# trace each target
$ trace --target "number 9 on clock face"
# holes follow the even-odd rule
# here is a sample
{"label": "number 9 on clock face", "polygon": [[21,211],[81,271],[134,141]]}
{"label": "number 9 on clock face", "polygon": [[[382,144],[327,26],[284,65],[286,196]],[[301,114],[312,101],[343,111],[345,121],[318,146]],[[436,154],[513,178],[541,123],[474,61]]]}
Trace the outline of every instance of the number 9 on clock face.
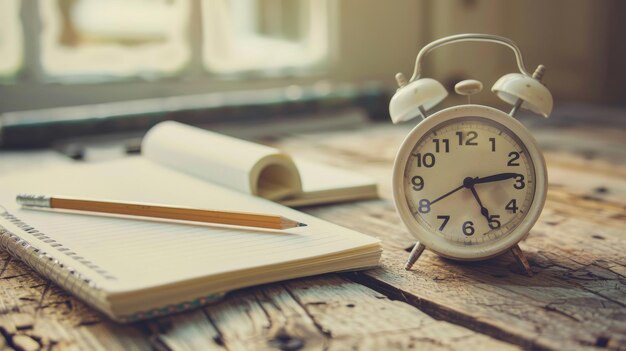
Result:
{"label": "number 9 on clock face", "polygon": [[498,110],[486,106],[466,105],[443,110],[427,118],[412,131],[402,145],[394,166],[394,197],[400,216],[409,229],[425,246],[441,255],[462,260],[482,259],[494,256],[508,249],[521,240],[536,221],[545,201],[546,175],[544,160],[532,136],[518,121]]}

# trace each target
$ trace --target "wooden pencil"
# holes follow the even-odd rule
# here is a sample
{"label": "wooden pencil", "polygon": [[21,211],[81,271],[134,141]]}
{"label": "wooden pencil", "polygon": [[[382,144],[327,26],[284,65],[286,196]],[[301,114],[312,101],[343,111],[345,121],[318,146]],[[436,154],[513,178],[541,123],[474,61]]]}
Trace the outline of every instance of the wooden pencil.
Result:
{"label": "wooden pencil", "polygon": [[100,213],[180,220],[196,222],[232,225],[272,229],[286,229],[296,227],[306,226],[306,224],[286,218],[282,216],[241,212],[235,212],[164,206],[160,205],[138,203],[116,202],[82,199],[25,194],[21,194],[16,197],[17,203],[28,209],[39,209],[48,208]]}

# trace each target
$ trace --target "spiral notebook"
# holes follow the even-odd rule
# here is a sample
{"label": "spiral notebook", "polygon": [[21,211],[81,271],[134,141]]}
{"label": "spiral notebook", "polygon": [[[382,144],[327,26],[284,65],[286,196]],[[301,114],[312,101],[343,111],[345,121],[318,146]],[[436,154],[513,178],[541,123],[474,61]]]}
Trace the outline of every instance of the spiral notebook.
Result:
{"label": "spiral notebook", "polygon": [[[164,167],[143,156],[87,165],[71,165],[25,174],[8,175],[0,178],[0,245],[41,274],[117,321],[129,322],[193,308],[218,299],[228,291],[248,286],[329,272],[362,269],[378,265],[381,252],[379,240],[327,222],[268,200],[240,192]],[[193,224],[159,220],[144,220],[119,216],[95,216],[76,213],[55,213],[22,209],[14,202],[17,193],[33,193],[126,201],[154,203],[231,211],[243,211],[281,215],[308,224],[308,226],[279,231]]]}

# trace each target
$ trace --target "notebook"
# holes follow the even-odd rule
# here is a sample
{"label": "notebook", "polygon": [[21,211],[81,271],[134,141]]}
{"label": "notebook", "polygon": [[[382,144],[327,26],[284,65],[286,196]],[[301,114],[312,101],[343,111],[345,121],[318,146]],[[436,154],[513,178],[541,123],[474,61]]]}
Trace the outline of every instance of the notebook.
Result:
{"label": "notebook", "polygon": [[[327,222],[266,199],[254,196],[162,165],[153,159],[158,156],[134,157],[92,164],[75,164],[0,177],[0,245],[40,273],[116,321],[130,322],[194,308],[216,300],[231,290],[264,283],[337,271],[364,269],[378,264],[382,252],[379,240]],[[82,213],[24,210],[15,203],[15,196],[20,193],[58,195],[109,200],[155,203],[179,206],[281,215],[309,225],[281,231],[186,223],[175,221],[143,219],[120,216],[95,216]],[[228,176],[237,179],[237,171]]]}
{"label": "notebook", "polygon": [[142,142],[142,153],[144,157],[164,167],[247,194],[255,195],[279,202],[292,207],[307,205],[372,198],[377,197],[377,186],[374,180],[358,173],[330,166],[299,159],[293,159],[288,155],[276,149],[171,121],[167,121],[156,125],[147,133]]}

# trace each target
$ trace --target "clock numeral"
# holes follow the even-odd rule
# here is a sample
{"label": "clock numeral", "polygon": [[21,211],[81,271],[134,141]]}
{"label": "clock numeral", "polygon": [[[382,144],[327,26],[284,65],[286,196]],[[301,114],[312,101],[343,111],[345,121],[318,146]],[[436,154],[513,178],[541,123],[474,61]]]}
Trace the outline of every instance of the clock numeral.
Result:
{"label": "clock numeral", "polygon": [[521,175],[519,175],[515,177],[516,183],[514,184],[514,188],[519,190],[524,189],[525,185],[524,178],[524,176],[520,174]]}
{"label": "clock numeral", "polygon": [[431,205],[429,200],[425,199],[423,199],[419,201],[418,212],[423,213],[429,213],[431,209]]}
{"label": "clock numeral", "polygon": [[510,158],[507,164],[507,166],[518,166],[520,165],[519,162],[515,162],[520,158],[520,154],[517,152],[513,151],[508,154],[509,159]]}
{"label": "clock numeral", "polygon": [[473,141],[478,137],[478,133],[473,131],[469,131],[471,132],[468,132],[468,138],[466,141],[465,145],[471,145],[475,146],[479,144],[478,143]]}
{"label": "clock numeral", "polygon": [[508,210],[512,212],[513,213],[517,213],[518,208],[516,203],[516,199],[513,199],[509,201],[505,207],[505,210]]}
{"label": "clock numeral", "polygon": [[478,143],[473,141],[478,137],[478,133],[474,131],[471,131],[467,132],[467,139],[465,140],[465,144],[463,144],[463,132],[461,131],[457,131],[456,134],[458,137],[459,145],[467,145],[474,146],[478,145]]}
{"label": "clock numeral", "polygon": [[475,232],[475,230],[473,226],[473,222],[471,221],[465,221],[462,226],[462,230],[464,235],[469,236],[473,235]]}
{"label": "clock numeral", "polygon": [[431,153],[426,153],[422,155],[421,153],[414,154],[415,157],[416,155],[417,161],[417,167],[422,167],[423,164],[426,168],[432,168],[435,164],[435,156]]}
{"label": "clock numeral", "polygon": [[449,139],[435,139],[431,140],[435,143],[435,150],[438,154],[440,151],[440,140],[444,147],[445,153],[449,153]]}
{"label": "clock numeral", "polygon": [[495,229],[500,228],[501,224],[502,223],[498,220],[500,217],[500,215],[491,215],[489,218],[489,226],[491,229]]}
{"label": "clock numeral", "polygon": [[496,151],[496,139],[492,137],[493,138],[489,138],[489,140],[491,143],[491,151],[494,152]]}
{"label": "clock numeral", "polygon": [[413,190],[418,191],[422,190],[424,187],[424,179],[420,176],[414,176],[413,178],[412,176],[411,182],[413,186]]}
{"label": "clock numeral", "polygon": [[437,216],[437,219],[443,220],[442,224],[441,225],[438,229],[439,231],[443,231],[443,230],[448,222],[450,218],[450,216],[448,215],[441,215]]}

